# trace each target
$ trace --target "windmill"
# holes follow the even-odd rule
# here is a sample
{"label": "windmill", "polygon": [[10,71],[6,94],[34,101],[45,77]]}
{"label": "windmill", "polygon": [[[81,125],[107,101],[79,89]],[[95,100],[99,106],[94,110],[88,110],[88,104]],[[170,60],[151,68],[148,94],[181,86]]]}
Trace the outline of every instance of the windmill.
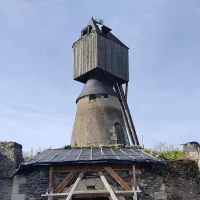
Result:
{"label": "windmill", "polygon": [[[127,102],[127,95],[129,78],[128,47],[124,44],[116,37],[111,33],[111,29],[103,24],[103,20],[95,20],[92,18],[86,27],[81,32],[80,38],[73,44],[74,66],[74,80],[84,83],[85,85],[81,93],[76,101],[77,105],[77,111],[72,134],[71,143],[72,146],[89,145],[108,145],[113,144],[117,145],[130,146],[129,139],[132,145],[139,145],[138,139]],[[126,84],[126,92],[124,92],[122,85]]]}

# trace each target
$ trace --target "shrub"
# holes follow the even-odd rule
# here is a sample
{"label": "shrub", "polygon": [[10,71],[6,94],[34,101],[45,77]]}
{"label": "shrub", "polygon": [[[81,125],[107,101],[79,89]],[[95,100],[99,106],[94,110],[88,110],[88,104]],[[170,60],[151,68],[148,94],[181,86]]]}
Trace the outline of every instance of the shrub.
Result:
{"label": "shrub", "polygon": [[183,159],[185,158],[185,154],[183,150],[172,148],[172,146],[170,146],[170,147],[165,145],[163,148],[159,143],[159,148],[155,149],[157,150],[145,149],[143,149],[141,150],[153,156],[158,158],[162,158],[167,160],[172,159]]}

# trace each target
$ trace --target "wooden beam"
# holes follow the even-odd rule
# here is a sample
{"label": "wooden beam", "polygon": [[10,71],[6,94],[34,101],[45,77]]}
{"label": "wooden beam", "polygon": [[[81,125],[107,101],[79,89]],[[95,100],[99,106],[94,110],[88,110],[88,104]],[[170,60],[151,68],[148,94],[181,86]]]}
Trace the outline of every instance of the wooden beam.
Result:
{"label": "wooden beam", "polygon": [[73,198],[90,198],[105,197],[109,197],[110,195],[109,191],[105,190],[93,190],[89,191],[74,191],[73,196]]}
{"label": "wooden beam", "polygon": [[[54,173],[57,172],[80,172],[83,168],[83,166],[72,166],[70,167],[54,167]],[[132,170],[132,165],[113,165],[112,168],[116,170],[123,170],[127,171]],[[95,165],[91,166],[91,165],[85,170],[88,171],[98,171],[105,167],[109,166],[107,165]]]}
{"label": "wooden beam", "polygon": [[102,181],[106,188],[109,192],[112,199],[113,200],[117,200],[117,198],[111,187],[107,181],[105,177],[101,171],[98,172],[98,173]]}
{"label": "wooden beam", "polygon": [[137,195],[137,193],[142,191],[139,190],[139,186],[137,189],[136,175],[135,165],[134,164],[132,170],[130,170],[131,180],[132,190],[134,191],[133,200],[137,200],[138,193]]}
{"label": "wooden beam", "polygon": [[[49,200],[53,200],[53,197],[49,196],[48,199]],[[53,192],[53,188],[51,188],[50,193],[51,195]]]}
{"label": "wooden beam", "polygon": [[128,81],[125,86],[125,94],[126,102],[128,99],[127,100],[128,97]]}
{"label": "wooden beam", "polygon": [[139,142],[136,132],[133,122],[129,108],[127,102],[125,98],[124,92],[122,86],[123,85],[119,85],[118,83],[118,85],[121,95],[125,108],[127,112],[127,116],[131,126],[130,126],[132,130],[133,136],[135,141],[135,145],[139,145]]}
{"label": "wooden beam", "polygon": [[136,172],[135,165],[133,165],[133,171],[132,169],[133,173],[133,185],[135,189],[137,186],[136,176]]}
{"label": "wooden beam", "polygon": [[54,186],[53,173],[53,167],[50,167],[49,172],[49,190],[51,190]]}
{"label": "wooden beam", "polygon": [[[106,197],[110,196],[110,192],[107,190],[87,190],[83,191],[74,191],[72,197],[75,198],[84,198],[101,197]],[[60,198],[67,197],[69,193],[55,193],[51,194],[43,194],[40,196],[45,197],[49,197]],[[132,196],[134,195],[134,191],[114,191],[115,195],[118,196]]]}
{"label": "wooden beam", "polygon": [[61,181],[57,186],[54,191],[54,193],[58,193],[62,192],[62,191],[68,184],[73,178],[76,174],[76,172],[71,172],[64,178],[65,179]]}
{"label": "wooden beam", "polygon": [[128,118],[126,114],[125,105],[124,107],[120,92],[119,88],[117,84],[114,84],[115,90],[117,92],[119,99],[119,100],[121,107],[124,120],[125,125],[127,129],[128,134],[132,144],[135,144],[134,138],[132,133],[130,125],[128,121]]}
{"label": "wooden beam", "polygon": [[132,196],[134,192],[132,191],[115,191],[113,192],[117,195],[115,196]]}
{"label": "wooden beam", "polygon": [[125,189],[126,191],[130,191],[131,189],[130,185],[127,184],[114,170],[110,167],[104,167],[104,168],[116,182],[120,184],[119,185]]}
{"label": "wooden beam", "polygon": [[84,175],[86,168],[84,168],[79,175],[73,186],[70,191],[66,199],[67,200],[71,200],[72,199],[72,195],[76,188],[78,184]]}

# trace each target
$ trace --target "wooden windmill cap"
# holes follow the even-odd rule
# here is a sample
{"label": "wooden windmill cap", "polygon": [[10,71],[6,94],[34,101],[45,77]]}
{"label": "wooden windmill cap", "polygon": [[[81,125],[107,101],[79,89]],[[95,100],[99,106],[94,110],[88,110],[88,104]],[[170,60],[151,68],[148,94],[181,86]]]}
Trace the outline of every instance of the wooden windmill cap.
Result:
{"label": "wooden windmill cap", "polygon": [[[93,32],[96,32],[101,35],[121,45],[129,49],[129,47],[128,47],[122,42],[114,35],[111,33],[112,29],[107,26],[104,25],[103,22],[97,21],[96,19],[95,21],[93,17],[92,17],[89,22],[85,28],[81,30],[81,35],[79,39],[78,40],[78,41],[84,37],[86,35],[88,35]],[[74,43],[73,44],[72,49],[74,45],[77,41]]]}

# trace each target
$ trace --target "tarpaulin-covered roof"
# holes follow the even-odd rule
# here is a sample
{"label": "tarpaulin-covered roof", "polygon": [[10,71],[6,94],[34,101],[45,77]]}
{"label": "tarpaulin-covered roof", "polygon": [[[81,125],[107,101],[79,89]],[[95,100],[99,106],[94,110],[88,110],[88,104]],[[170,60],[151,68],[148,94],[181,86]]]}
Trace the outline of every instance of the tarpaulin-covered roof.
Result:
{"label": "tarpaulin-covered roof", "polygon": [[153,163],[158,164],[162,161],[138,149],[124,148],[113,148],[103,147],[101,148],[79,148],[57,149],[52,149],[46,150],[38,154],[38,155],[28,162],[21,165],[19,169],[20,171],[31,166],[54,165],[64,165],[83,164],[87,164],[91,163],[95,164],[100,163],[123,164],[140,163]]}

